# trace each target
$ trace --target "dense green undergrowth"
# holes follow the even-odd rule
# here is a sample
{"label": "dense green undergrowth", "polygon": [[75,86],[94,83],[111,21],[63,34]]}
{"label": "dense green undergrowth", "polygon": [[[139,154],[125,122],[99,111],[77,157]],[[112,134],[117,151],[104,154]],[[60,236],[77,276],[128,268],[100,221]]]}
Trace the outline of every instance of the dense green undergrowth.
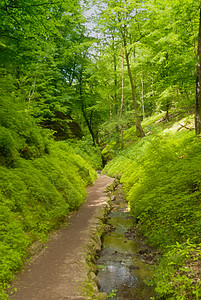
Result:
{"label": "dense green undergrowth", "polygon": [[[78,143],[76,149],[70,143],[53,141],[48,144],[48,154],[28,160],[19,157],[12,161],[12,167],[4,166],[0,166],[0,230],[1,234],[0,239],[0,299],[8,299],[3,290],[12,279],[16,271],[23,267],[23,263],[28,254],[33,243],[39,241],[43,243],[47,240],[49,234],[52,230],[57,228],[71,211],[77,209],[86,198],[86,186],[92,184],[96,177],[96,173],[91,165],[100,165],[101,157],[99,152],[88,144],[88,153],[86,153],[83,146],[79,148]],[[87,157],[87,161],[83,158]]]}
{"label": "dense green undergrowth", "polygon": [[161,250],[162,254],[162,259],[154,279],[154,284],[156,284],[157,298],[168,299],[201,299],[201,293],[200,269],[201,263],[201,171],[201,140],[195,136],[194,132],[186,129],[180,125],[186,123],[186,118],[182,124],[182,120],[174,124],[168,125],[165,130],[164,127],[149,133],[146,137],[134,143],[123,150],[111,161],[105,167],[104,172],[112,176],[121,176],[121,181],[124,187],[132,214],[135,218],[139,229],[146,239],[149,244]]}
{"label": "dense green undergrowth", "polygon": [[86,187],[93,183],[97,175],[94,169],[100,169],[102,164],[100,149],[96,148],[88,141],[67,141],[55,142],[52,138],[54,132],[43,128],[39,125],[42,120],[39,118],[33,119],[31,108],[13,93],[8,94],[1,90],[0,113],[0,234],[0,299],[8,299],[4,291],[16,272],[23,267],[24,262],[27,257],[31,256],[35,246],[46,241],[50,232],[60,226],[70,212],[77,209],[86,198]]}

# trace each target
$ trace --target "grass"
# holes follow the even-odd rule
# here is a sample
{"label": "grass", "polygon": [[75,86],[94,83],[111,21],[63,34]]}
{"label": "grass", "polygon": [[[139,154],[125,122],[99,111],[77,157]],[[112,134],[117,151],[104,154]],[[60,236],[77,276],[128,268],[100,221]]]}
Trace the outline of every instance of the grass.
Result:
{"label": "grass", "polygon": [[48,236],[51,231],[59,227],[66,217],[70,212],[77,209],[86,198],[86,187],[93,183],[97,175],[91,165],[89,159],[87,163],[82,156],[85,150],[80,150],[80,154],[76,154],[72,146],[64,142],[54,142],[52,141],[49,146],[49,154],[44,155],[35,159],[27,160],[23,158],[17,158],[11,167],[1,166],[0,169],[0,230],[1,234],[0,239],[0,299],[7,299],[7,295],[4,291],[8,284],[13,278],[16,272],[23,267],[24,261],[27,255],[27,251],[32,244],[37,241],[44,242],[48,239]]}
{"label": "grass", "polygon": [[[146,127],[145,131],[150,131],[146,137],[129,145],[127,144],[125,149],[119,152],[105,167],[104,172],[112,176],[121,176],[121,182],[123,185],[132,214],[135,218],[139,229],[146,239],[147,243],[162,251],[162,259],[159,267],[156,272],[153,282],[156,286],[157,295],[156,299],[163,297],[166,299],[200,299],[201,295],[201,286],[200,282],[197,278],[199,273],[197,270],[201,263],[200,249],[201,237],[201,163],[201,140],[195,136],[194,132],[185,128],[186,127],[191,127],[192,121],[192,117],[187,116],[180,120],[174,120],[166,126],[154,120],[146,120]],[[127,141],[132,130],[129,130],[125,136]],[[184,128],[181,124],[185,124]]]}

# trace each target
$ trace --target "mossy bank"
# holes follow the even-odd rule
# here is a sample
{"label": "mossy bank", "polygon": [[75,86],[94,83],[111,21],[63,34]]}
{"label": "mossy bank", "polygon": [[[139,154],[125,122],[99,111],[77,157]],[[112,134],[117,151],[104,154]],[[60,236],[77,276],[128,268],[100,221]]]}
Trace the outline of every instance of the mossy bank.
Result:
{"label": "mossy bank", "polygon": [[[169,123],[160,125],[160,120],[146,120],[145,129],[147,132],[147,136],[138,141],[125,145],[125,149],[119,152],[105,167],[104,172],[111,176],[121,176],[121,180],[132,214],[136,220],[136,224],[141,233],[145,236],[147,243],[161,251],[162,255],[162,259],[153,281],[156,285],[157,299],[163,297],[166,299],[200,299],[201,296],[200,273],[199,267],[201,259],[201,241],[200,237],[201,229],[200,223],[201,215],[201,207],[200,203],[201,195],[201,175],[200,171],[201,151],[201,141],[190,128],[193,121],[193,117],[188,117]],[[125,138],[128,138],[129,130],[125,134]]]}
{"label": "mossy bank", "polygon": [[84,148],[84,143],[80,143],[80,147],[64,142],[57,142],[51,141],[48,146],[48,150],[49,154],[44,154],[40,157],[33,159],[16,158],[12,166],[0,166],[0,229],[1,233],[0,244],[0,299],[7,299],[4,289],[8,287],[8,283],[12,280],[15,273],[22,268],[25,260],[29,254],[33,243],[44,243],[48,238],[49,233],[60,226],[63,221],[70,212],[77,209],[86,198],[86,187],[94,182],[97,175],[92,166],[95,164],[101,166],[101,158],[98,151],[89,145],[87,147],[89,154]]}

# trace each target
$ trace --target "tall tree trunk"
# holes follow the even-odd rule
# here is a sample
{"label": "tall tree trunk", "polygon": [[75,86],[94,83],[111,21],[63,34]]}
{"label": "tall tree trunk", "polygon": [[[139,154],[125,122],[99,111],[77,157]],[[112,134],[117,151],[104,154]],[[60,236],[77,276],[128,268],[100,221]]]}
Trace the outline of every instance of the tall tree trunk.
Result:
{"label": "tall tree trunk", "polygon": [[91,135],[93,142],[94,147],[96,145],[96,141],[94,133],[91,125],[92,119],[92,111],[90,116],[89,120],[86,113],[85,105],[84,107],[84,102],[82,90],[82,72],[80,73],[79,84],[79,91],[81,103],[81,108],[83,115],[84,118],[87,125],[89,131]]}
{"label": "tall tree trunk", "polygon": [[154,98],[154,81],[153,77],[151,77],[152,83],[151,82],[152,95]]}
{"label": "tall tree trunk", "polygon": [[127,48],[127,44],[125,32],[124,33],[123,29],[121,25],[121,31],[123,42],[125,54],[126,61],[128,74],[130,82],[131,87],[132,97],[134,108],[136,120],[136,130],[137,134],[139,137],[143,137],[144,136],[144,132],[141,125],[141,120],[138,111],[138,107],[135,92],[135,87],[133,78],[130,65],[129,54]]}
{"label": "tall tree trunk", "polygon": [[114,35],[112,35],[113,41],[113,55],[114,71],[114,84],[115,88],[114,97],[114,102],[115,112],[117,115],[118,110],[117,97],[117,61],[115,49],[115,40]]}
{"label": "tall tree trunk", "polygon": [[110,122],[112,119],[112,108],[111,101],[111,97],[109,95],[109,99],[110,109]]}
{"label": "tall tree trunk", "polygon": [[144,86],[143,77],[141,77],[141,81],[142,91],[142,107],[143,121],[145,118],[145,113],[144,98]]}
{"label": "tall tree trunk", "polygon": [[201,3],[200,6],[200,23],[199,28],[198,47],[198,55],[197,53],[198,58],[197,63],[197,70],[196,87],[196,100],[195,119],[195,129],[196,135],[197,135],[201,134]]}
{"label": "tall tree trunk", "polygon": [[170,105],[168,102],[166,105],[166,114],[165,119],[168,123],[170,119],[169,118],[169,109]]}
{"label": "tall tree trunk", "polygon": [[[122,95],[121,100],[120,115],[120,122],[122,122],[123,107],[124,101],[124,56],[123,45],[123,41],[122,44]],[[123,149],[123,128],[122,124],[120,124],[121,138],[121,146]]]}
{"label": "tall tree trunk", "polygon": [[86,113],[84,109],[82,109],[83,115],[87,125],[93,141],[93,145],[95,146],[96,144],[96,140],[95,135],[92,128],[91,124],[86,115]]}

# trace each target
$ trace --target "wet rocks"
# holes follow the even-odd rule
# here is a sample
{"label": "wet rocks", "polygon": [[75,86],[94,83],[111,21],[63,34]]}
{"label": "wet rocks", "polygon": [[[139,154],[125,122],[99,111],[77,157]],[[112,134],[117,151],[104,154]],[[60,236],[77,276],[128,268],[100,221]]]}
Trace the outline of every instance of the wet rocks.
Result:
{"label": "wet rocks", "polygon": [[102,266],[97,275],[100,285],[100,292],[107,292],[109,296],[112,291],[116,290],[112,299],[128,299],[126,300],[134,299],[134,294],[136,299],[144,300],[149,299],[155,293],[144,283],[144,279],[150,279],[152,272],[150,268],[147,264],[142,262],[142,258],[138,256],[141,249],[141,238],[138,238],[138,234],[136,228],[134,228],[134,218],[129,213],[127,209],[127,204],[121,186],[118,186],[114,193],[115,199],[112,204],[113,208],[110,212],[103,238],[103,248],[97,261],[97,265]]}
{"label": "wet rocks", "polygon": [[130,268],[128,269],[133,270],[139,270],[139,266],[132,265],[128,267]]}
{"label": "wet rocks", "polygon": [[150,247],[148,247],[147,245],[145,246],[139,250],[137,254],[140,259],[145,262],[149,264],[154,264],[158,263],[158,261],[161,255],[161,252]]}

